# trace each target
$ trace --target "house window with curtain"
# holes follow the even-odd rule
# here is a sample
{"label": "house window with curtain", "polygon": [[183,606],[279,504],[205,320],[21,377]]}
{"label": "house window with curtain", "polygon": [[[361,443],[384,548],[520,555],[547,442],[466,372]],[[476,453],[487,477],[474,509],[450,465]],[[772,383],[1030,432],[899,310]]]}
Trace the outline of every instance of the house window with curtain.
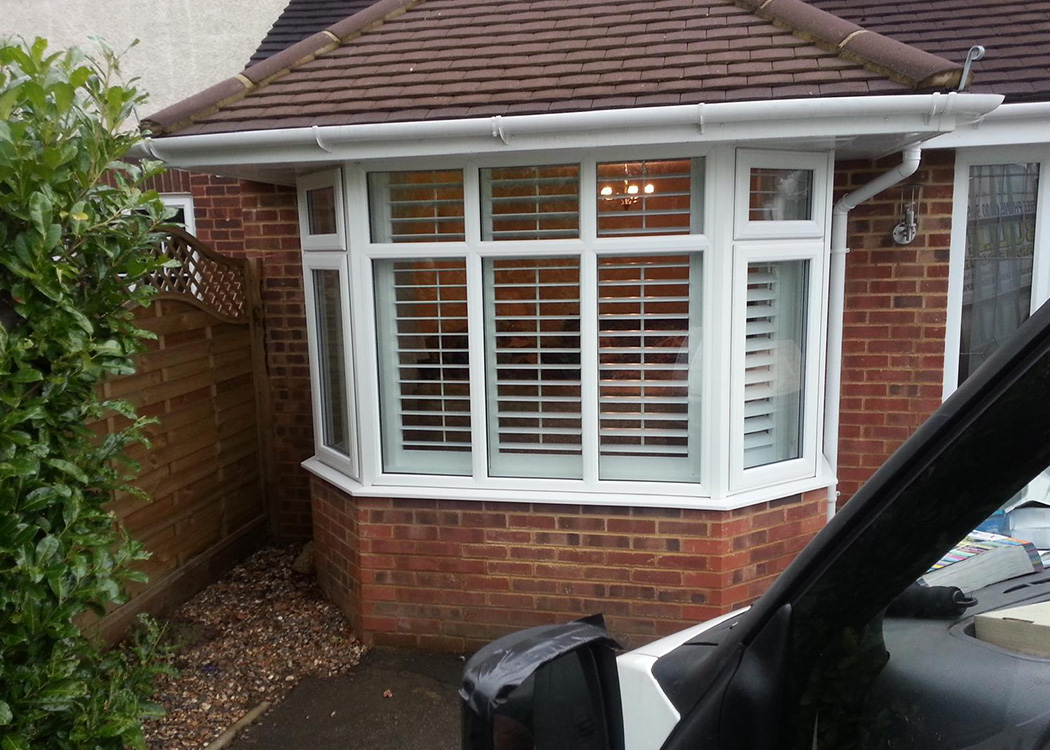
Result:
{"label": "house window with curtain", "polygon": [[[345,193],[368,204],[349,207],[349,271],[354,347],[362,485],[421,488],[449,497],[457,491],[571,493],[580,502],[663,496],[681,504],[800,481],[817,482],[816,430],[822,401],[815,395],[823,296],[814,290],[822,278],[823,244],[811,236],[828,196],[826,155],[801,154],[764,161],[753,152],[743,182],[727,148],[716,164],[699,155],[620,160],[598,157],[496,166],[350,170]],[[773,216],[749,215],[744,222],[770,224],[756,240],[740,232],[731,214],[712,213],[711,176],[730,195],[765,207],[770,190],[778,195]],[[334,379],[322,360],[321,338],[331,331],[318,323],[311,332],[318,354],[312,364],[325,378],[315,414],[324,425],[319,441],[336,428],[324,389]],[[315,278],[311,305],[335,288]]]}
{"label": "house window with curtain", "polygon": [[1050,150],[1044,147],[1005,149],[989,148],[962,150],[957,155],[952,227],[943,396],[947,397],[987,361],[1036,309],[1050,297],[1050,200]]}
{"label": "house window with curtain", "polygon": [[988,358],[1028,317],[1032,311],[1036,213],[1040,164],[1032,163],[976,165],[969,167],[969,192],[967,210],[958,382],[962,382]]}

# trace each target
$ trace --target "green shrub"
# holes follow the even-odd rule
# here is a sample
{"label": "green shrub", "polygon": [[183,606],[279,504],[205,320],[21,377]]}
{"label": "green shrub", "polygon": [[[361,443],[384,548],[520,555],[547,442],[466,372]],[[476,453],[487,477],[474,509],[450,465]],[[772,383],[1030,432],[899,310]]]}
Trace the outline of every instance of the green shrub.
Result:
{"label": "green shrub", "polygon": [[[0,750],[144,747],[140,720],[152,710],[146,702],[155,670],[150,654],[157,635],[154,629],[138,646],[106,652],[75,624],[89,610],[101,615],[109,605],[123,601],[125,583],[143,578],[130,567],[147,556],[141,545],[121,534],[105,505],[117,491],[141,494],[127,484],[139,468],[121,454],[130,443],[144,440],[143,425],[129,402],[99,401],[98,384],[103,377],[133,372],[131,358],[146,334],[135,327],[131,306],[147,303],[152,290],[140,281],[160,264],[152,250],[163,208],[156,193],[140,190],[141,182],[159,169],[121,161],[139,135],[126,124],[143,98],[134,88],[115,83],[116,59],[107,51],[95,62],[74,51],[49,54],[44,39],[30,45],[0,42],[0,738]],[[83,426],[115,412],[126,428],[99,437]]]}

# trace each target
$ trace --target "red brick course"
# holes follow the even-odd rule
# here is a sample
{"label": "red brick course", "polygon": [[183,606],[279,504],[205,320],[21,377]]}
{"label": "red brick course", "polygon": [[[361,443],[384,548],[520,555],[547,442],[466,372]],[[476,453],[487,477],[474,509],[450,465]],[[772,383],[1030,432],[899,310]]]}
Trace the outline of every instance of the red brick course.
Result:
{"label": "red brick course", "polygon": [[345,611],[360,634],[370,643],[469,651],[494,638],[524,627],[570,620],[594,612],[603,612],[612,632],[625,645],[633,647],[749,603],[762,593],[824,523],[824,490],[731,511],[712,511],[490,502],[353,498],[317,478],[312,480],[316,568],[323,591]]}
{"label": "red brick course", "polygon": [[[954,152],[926,151],[918,172],[905,183],[904,194],[909,196],[912,186],[921,186],[918,195],[918,236],[910,245],[895,245],[890,234],[900,219],[901,186],[893,187],[851,211],[848,229],[849,254],[847,258],[839,461],[840,505],[847,500],[941,403],[954,167]],[[899,156],[872,162],[839,163],[836,168],[836,197],[862,185],[898,163]]]}

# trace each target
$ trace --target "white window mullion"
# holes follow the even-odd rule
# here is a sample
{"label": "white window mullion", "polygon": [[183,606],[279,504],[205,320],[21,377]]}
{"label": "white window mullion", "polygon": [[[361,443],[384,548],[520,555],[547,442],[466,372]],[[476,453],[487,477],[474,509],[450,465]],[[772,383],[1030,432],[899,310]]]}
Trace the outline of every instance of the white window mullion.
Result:
{"label": "white window mullion", "polygon": [[599,474],[599,402],[598,325],[598,297],[597,258],[593,251],[585,250],[581,259],[580,277],[581,393],[581,412],[583,463],[583,480],[590,486],[597,485]]}
{"label": "white window mullion", "polygon": [[1044,153],[1044,158],[1039,164],[1039,172],[1040,178],[1038,188],[1036,212],[1034,265],[1033,270],[1033,295],[1031,312],[1033,313],[1050,298],[1050,158]]}
{"label": "white window mullion", "polygon": [[489,353],[485,344],[486,322],[493,313],[483,294],[485,272],[480,254],[470,253],[467,258],[467,292],[469,347],[469,359],[475,366],[471,367],[470,376],[473,476],[478,482],[487,479],[489,473],[488,446],[488,428],[491,417],[489,407],[492,403],[486,373],[490,371]]}

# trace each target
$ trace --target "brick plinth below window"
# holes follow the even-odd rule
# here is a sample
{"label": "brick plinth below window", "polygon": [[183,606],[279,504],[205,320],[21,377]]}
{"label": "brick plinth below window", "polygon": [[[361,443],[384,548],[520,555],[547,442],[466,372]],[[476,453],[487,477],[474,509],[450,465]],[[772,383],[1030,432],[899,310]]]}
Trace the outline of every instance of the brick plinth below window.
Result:
{"label": "brick plinth below window", "polygon": [[423,647],[466,653],[508,632],[536,625],[566,621],[602,611],[613,635],[625,646],[634,647],[750,603],[760,595],[823,525],[826,491],[819,490],[733,511],[704,511],[615,507],[351,497],[318,478],[311,479],[316,567],[323,591],[346,612],[355,630],[367,643]]}

